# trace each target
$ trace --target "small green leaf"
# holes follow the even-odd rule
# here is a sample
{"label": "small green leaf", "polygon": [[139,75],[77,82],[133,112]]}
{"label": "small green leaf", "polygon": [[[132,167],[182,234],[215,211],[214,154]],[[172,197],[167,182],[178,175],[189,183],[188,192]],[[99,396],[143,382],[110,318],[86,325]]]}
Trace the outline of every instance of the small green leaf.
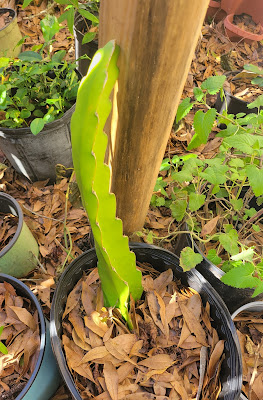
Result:
{"label": "small green leaf", "polygon": [[217,253],[216,249],[210,249],[207,254],[207,256],[206,256],[209,261],[216,265],[220,264],[222,262],[222,258],[217,255]]}
{"label": "small green leaf", "polygon": [[36,118],[31,122],[30,126],[31,132],[35,135],[37,135],[43,128],[45,124],[45,121],[41,118]]}
{"label": "small green leaf", "polygon": [[9,63],[10,59],[6,57],[1,57],[0,60],[0,68],[2,68],[6,67]]}
{"label": "small green leaf", "polygon": [[170,169],[171,167],[170,160],[169,158],[165,158],[165,160],[164,158],[161,164],[160,171],[165,171]]}
{"label": "small green leaf", "polygon": [[195,133],[192,139],[187,148],[189,150],[191,150],[201,145],[202,144],[206,144],[210,133],[211,133],[212,128],[215,121],[216,115],[216,110],[214,109],[210,109],[205,113],[201,110],[197,111],[194,117],[194,125]]}
{"label": "small green leaf", "polygon": [[[65,20],[67,21],[68,28],[71,34],[73,34],[74,18],[74,9],[73,7],[69,7],[64,13],[62,13],[58,19],[59,24]],[[69,1],[67,0],[66,0],[67,2]]]}
{"label": "small green leaf", "polygon": [[250,103],[246,106],[250,109],[254,108],[258,108],[263,107],[263,95],[261,95],[257,97],[256,100],[255,100],[251,103]]}
{"label": "small green leaf", "polygon": [[256,197],[263,195],[263,169],[259,169],[255,164],[253,164],[251,165],[246,166],[246,170],[245,168],[248,177],[249,183]]}
{"label": "small green leaf", "polygon": [[254,249],[255,248],[251,247],[247,249],[242,251],[239,253],[231,257],[232,260],[235,261],[247,261],[252,262],[254,254]]}
{"label": "small green leaf", "polygon": [[92,41],[95,37],[96,36],[96,32],[89,32],[85,34],[82,40],[82,44],[88,43]]}
{"label": "small green leaf", "polygon": [[257,278],[253,277],[252,275],[254,272],[254,268],[253,264],[249,263],[245,263],[233,268],[224,275],[221,279],[222,282],[228,285],[239,288],[252,288],[257,286],[258,282]]}
{"label": "small green leaf", "polygon": [[233,256],[239,253],[239,248],[237,244],[238,236],[238,234],[236,230],[235,229],[231,229],[228,233],[221,233],[219,236],[219,241],[220,243],[228,253]]}
{"label": "small green leaf", "polygon": [[192,108],[194,104],[194,103],[189,102],[191,101],[190,98],[185,98],[180,104],[178,107],[176,115],[176,123],[177,123],[183,118],[187,115]]}
{"label": "small green leaf", "polygon": [[231,199],[230,202],[233,206],[234,210],[237,211],[241,210],[241,209],[243,205],[243,200],[241,199]]}
{"label": "small green leaf", "polygon": [[187,207],[187,200],[185,199],[180,199],[173,201],[169,208],[171,209],[173,218],[174,218],[179,222],[184,218]]}
{"label": "small green leaf", "polygon": [[29,5],[33,0],[24,0],[23,3],[22,7],[23,9]]}
{"label": "small green leaf", "polygon": [[263,70],[258,67],[258,66],[250,64],[245,64],[244,67],[245,70],[261,75],[259,74],[263,74]]}
{"label": "small green leaf", "polygon": [[46,15],[46,17],[41,20],[40,23],[41,28],[45,42],[49,42],[54,36],[55,34],[59,32],[60,28],[58,20],[54,15]]}
{"label": "small green leaf", "polygon": [[197,101],[201,101],[204,96],[204,92],[198,87],[194,87],[193,92],[195,97]]}
{"label": "small green leaf", "polygon": [[41,61],[42,59],[41,55],[39,53],[31,51],[23,51],[25,52],[21,52],[18,57],[20,60],[25,61],[31,62],[34,61]]}
{"label": "small green leaf", "polygon": [[202,262],[203,258],[200,253],[195,253],[193,249],[189,247],[186,247],[181,251],[180,256],[180,265],[183,269],[184,271],[188,271],[195,267],[201,262]]}
{"label": "small green leaf", "polygon": [[225,165],[218,165],[220,166],[215,166],[207,167],[204,171],[200,173],[200,176],[208,181],[214,185],[218,185],[223,184],[226,182],[226,175],[225,175],[228,169],[229,168]]}
{"label": "small green leaf", "polygon": [[209,94],[213,95],[219,92],[223,85],[226,79],[226,76],[222,75],[220,76],[212,76],[208,78],[202,83],[201,88],[203,90],[207,90]]}
{"label": "small green leaf", "polygon": [[253,224],[252,227],[255,232],[260,232],[260,230],[261,230],[259,225]]}
{"label": "small green leaf", "polygon": [[52,57],[52,62],[59,63],[61,63],[66,54],[66,50],[60,50],[56,52]]}
{"label": "small green leaf", "polygon": [[99,23],[99,19],[94,15],[88,11],[81,8],[79,8],[78,11],[83,17],[97,24]]}
{"label": "small green leaf", "polygon": [[165,199],[162,197],[157,197],[156,202],[156,206],[161,207],[159,206],[164,206],[165,204]]}
{"label": "small green leaf", "polygon": [[205,202],[206,196],[202,194],[194,193],[190,193],[189,198],[189,210],[193,212],[196,211],[202,207]]}
{"label": "small green leaf", "polygon": [[20,116],[21,118],[26,119],[30,117],[31,116],[31,112],[28,110],[23,109],[20,114]]}

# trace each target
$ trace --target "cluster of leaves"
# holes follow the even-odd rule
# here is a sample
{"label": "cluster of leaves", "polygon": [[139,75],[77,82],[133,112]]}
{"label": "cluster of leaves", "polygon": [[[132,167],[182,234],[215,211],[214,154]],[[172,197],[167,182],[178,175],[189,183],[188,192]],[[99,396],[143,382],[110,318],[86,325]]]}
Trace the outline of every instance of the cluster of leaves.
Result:
{"label": "cluster of leaves", "polygon": [[261,69],[257,66],[250,64],[248,64],[244,66],[244,69],[252,73],[257,75],[251,81],[251,83],[260,86],[258,87],[263,87],[263,69]]}
{"label": "cluster of leaves", "polygon": [[[258,108],[258,113],[230,115],[227,110],[220,114],[213,108],[209,108],[206,98],[208,94],[215,94],[219,92],[224,96],[222,87],[225,80],[224,76],[209,77],[200,87],[194,89],[195,101],[188,98],[184,99],[178,108],[177,121],[185,117],[194,105],[198,104],[208,108],[208,111],[198,110],[194,117],[194,125],[195,133],[188,147],[188,151],[207,142],[211,129],[216,122],[225,124],[226,128],[222,130],[217,134],[222,140],[219,151],[213,159],[200,160],[195,153],[190,153],[182,157],[175,156],[171,159],[164,159],[160,171],[167,171],[166,177],[160,176],[157,181],[151,202],[152,206],[164,206],[170,208],[171,214],[181,227],[186,223],[192,237],[204,245],[211,243],[206,255],[209,260],[223,269],[226,273],[222,279],[227,284],[241,288],[248,287],[256,287],[254,295],[263,292],[263,262],[262,255],[253,247],[247,247],[242,243],[242,239],[261,231],[260,220],[263,214],[260,208],[263,202],[263,171],[262,167],[263,145],[262,127],[263,121],[263,112],[260,108],[263,104],[263,96],[259,96],[248,108]],[[181,266],[186,270],[194,267],[202,261],[202,256],[188,246],[181,252]],[[223,258],[219,257],[223,250]],[[252,204],[254,198],[255,205]]]}
{"label": "cluster of leaves", "polygon": [[66,50],[61,50],[52,55],[44,56],[44,49],[49,49],[54,34],[59,31],[59,24],[56,18],[52,16],[48,16],[40,22],[45,41],[44,45],[36,46],[35,51],[27,51],[20,53],[18,60],[5,57],[0,58],[0,111],[1,115],[0,122],[0,126],[9,128],[30,127],[32,133],[37,134],[42,130],[45,124],[61,117],[74,103],[76,99],[79,82],[79,78],[75,70],[77,64],[65,62],[64,58],[66,54]]}
{"label": "cluster of leaves", "polygon": [[[58,20],[60,22],[66,20],[70,32],[73,34],[74,20],[75,14],[76,12],[80,14],[85,22],[90,20],[91,26],[87,25],[87,32],[84,36],[82,42],[84,44],[89,42],[93,40],[97,33],[91,28],[98,27],[99,21],[98,16],[99,12],[100,0],[91,0],[87,2],[80,2],[77,0],[55,0],[56,3],[61,4],[65,6],[65,11],[61,15]],[[24,0],[23,4],[23,8],[27,7],[33,0]]]}

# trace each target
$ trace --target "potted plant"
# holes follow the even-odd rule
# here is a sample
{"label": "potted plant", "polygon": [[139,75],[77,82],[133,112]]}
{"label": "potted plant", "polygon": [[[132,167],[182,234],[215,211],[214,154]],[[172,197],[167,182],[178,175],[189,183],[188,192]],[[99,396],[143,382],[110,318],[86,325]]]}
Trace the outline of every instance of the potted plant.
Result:
{"label": "potted plant", "polygon": [[[203,107],[196,111],[194,118],[195,133],[187,149],[191,150],[206,143],[216,119],[227,126],[216,135],[222,138],[218,153],[211,159],[198,159],[195,153],[190,153],[182,157],[175,156],[172,160],[164,160],[163,168],[170,172],[168,178],[159,178],[156,188],[156,192],[152,200],[152,205],[169,207],[172,217],[179,223],[176,231],[168,233],[167,239],[172,240],[182,234],[175,244],[180,255],[180,265],[185,269],[196,266],[218,291],[232,312],[241,305],[251,300],[251,296],[262,295],[262,261],[260,234],[261,228],[263,187],[262,182],[262,170],[260,160],[263,144],[261,133],[262,115],[262,95],[248,105],[249,109],[256,108],[258,112],[246,115],[242,113],[231,115],[225,110],[222,115],[207,105],[207,97],[221,91],[221,96],[225,96],[222,86],[225,80],[224,76],[209,77],[199,88],[194,88],[195,102],[188,98],[184,99],[178,108],[177,120],[181,119],[194,107]],[[199,265],[204,255],[206,256],[205,262]],[[234,289],[224,284],[239,288]],[[202,110],[208,108],[207,113]]]}
{"label": "potted plant", "polygon": [[252,17],[256,22],[257,18],[259,23],[263,24],[263,5],[261,1],[262,0],[250,0],[249,2],[246,0],[221,0],[221,6],[224,11],[228,14],[240,14],[245,13],[252,16]]}
{"label": "potted plant", "polygon": [[23,219],[23,214],[21,208],[15,199],[6,193],[0,192],[0,219],[1,235],[0,258],[0,273],[7,273],[12,276],[21,278],[25,276],[35,268],[36,268],[39,249],[36,241]]}
{"label": "potted plant", "polygon": [[[238,15],[234,14],[229,14],[224,20],[224,25],[226,32],[227,36],[229,37],[231,41],[239,41],[243,38],[247,43],[251,43],[253,41],[261,41],[263,38],[263,26],[259,22],[259,18],[254,16],[254,19],[247,14],[242,14]],[[248,24],[246,21],[249,20]]]}
{"label": "potted plant", "polygon": [[[122,221],[116,218],[116,200],[114,195],[109,192],[110,176],[110,169],[104,162],[107,140],[103,129],[111,108],[109,97],[118,75],[117,65],[118,48],[113,40],[97,52],[92,61],[87,75],[81,83],[77,99],[76,108],[71,121],[73,158],[76,175],[82,198],[83,204],[87,211],[94,236],[95,248],[83,254],[71,263],[59,281],[52,303],[51,316],[51,335],[53,350],[57,358],[61,371],[74,399],[79,399],[96,395],[97,390],[92,384],[106,391],[105,395],[115,399],[122,398],[141,398],[145,386],[147,394],[153,398],[157,390],[164,397],[168,387],[174,396],[179,392],[186,399],[187,393],[179,372],[172,366],[173,362],[167,351],[163,351],[163,357],[156,353],[156,345],[149,346],[148,340],[157,340],[157,336],[163,337],[157,329],[158,323],[150,322],[146,310],[156,306],[148,299],[152,297],[144,286],[148,303],[145,309],[141,303],[144,318],[135,315],[136,301],[140,300],[143,291],[142,282],[142,273],[136,266],[135,257],[140,262],[147,262],[166,275],[158,276],[166,289],[167,281],[173,282],[170,267],[175,275],[200,293],[204,301],[209,301],[219,336],[229,344],[225,346],[225,357],[220,374],[222,389],[217,386],[213,398],[231,392],[231,398],[238,399],[239,395],[240,364],[239,346],[225,306],[213,290],[196,271],[190,271],[187,275],[183,274],[174,255],[165,251],[147,246],[130,246],[135,252],[130,252],[128,240],[122,233]],[[154,366],[155,371],[149,372],[153,382],[158,381],[154,376],[157,369],[159,376],[168,373],[169,384],[159,389],[153,387],[145,374],[150,363],[158,360],[162,362]],[[141,323],[148,325],[147,346],[148,350],[143,349],[143,339],[137,341],[136,330]],[[130,373],[134,376],[134,366],[139,372],[137,382],[132,379],[128,388],[120,385]],[[206,388],[201,377],[195,393],[199,397]],[[77,372],[79,377],[75,383],[69,370]],[[61,345],[61,336],[68,361],[68,366]],[[199,325],[196,319],[196,324],[189,323],[192,331]],[[125,367],[120,367],[122,359],[128,361]],[[133,345],[137,347],[133,350],[136,359],[132,358],[131,352]],[[200,341],[196,351],[200,360]],[[66,336],[65,331],[74,339],[74,343]],[[219,345],[221,355],[223,350],[223,341]],[[172,374],[176,374],[179,384],[175,382]],[[204,349],[206,339],[204,334],[202,342]],[[91,274],[82,279],[85,271]],[[169,297],[170,289],[163,290]],[[118,377],[122,370],[125,378]],[[62,326],[67,328],[62,334]],[[172,311],[171,318],[177,314]],[[147,289],[152,293],[150,284]],[[119,389],[124,397],[118,394]],[[117,341],[126,340],[122,344]],[[68,315],[68,321],[63,320]],[[128,367],[128,374],[124,371]],[[82,316],[85,320],[85,329]],[[105,365],[102,369],[99,364]],[[229,368],[230,363],[234,368]]]}
{"label": "potted plant", "polygon": [[250,398],[254,398],[259,400],[262,396],[262,366],[263,353],[262,349],[263,339],[262,341],[263,335],[261,327],[261,320],[263,308],[263,301],[258,301],[243,305],[232,314],[232,319],[236,326],[241,346],[243,370],[243,381],[242,392],[240,398],[242,400],[246,400]]}
{"label": "potted plant", "polygon": [[[61,164],[72,168],[70,129],[69,125],[74,106],[80,77],[76,69],[76,65],[63,60],[66,53],[63,49],[51,55],[49,50],[52,43],[52,38],[60,28],[56,17],[48,16],[40,22],[45,41],[37,51],[27,51],[20,54],[18,59],[12,59],[4,57],[0,59],[0,72],[2,79],[2,83],[0,87],[0,147],[16,170],[32,180],[41,180],[49,178],[54,181],[56,177],[55,168],[56,164]],[[46,49],[47,55],[43,54]]]}
{"label": "potted plant", "polygon": [[54,394],[60,383],[60,377],[56,362],[52,352],[49,333],[49,323],[44,317],[42,310],[35,296],[27,286],[17,279],[5,274],[0,274],[0,292],[3,299],[1,306],[1,345],[0,350],[1,370],[0,374],[1,380],[0,395],[1,399],[32,400],[46,400]]}
{"label": "potted plant", "polygon": [[8,8],[0,8],[0,57],[16,57],[20,52],[21,48],[21,44],[17,46],[18,42],[22,39],[22,35],[19,29],[17,22],[17,18],[15,10]]}

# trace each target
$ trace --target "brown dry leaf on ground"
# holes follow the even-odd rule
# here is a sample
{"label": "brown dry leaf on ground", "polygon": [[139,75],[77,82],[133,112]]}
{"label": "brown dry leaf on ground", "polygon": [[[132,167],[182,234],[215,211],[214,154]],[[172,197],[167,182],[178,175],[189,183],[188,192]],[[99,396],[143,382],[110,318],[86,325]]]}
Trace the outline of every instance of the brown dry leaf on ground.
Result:
{"label": "brown dry leaf on ground", "polygon": [[243,312],[234,319],[241,347],[243,370],[243,385],[242,389],[248,398],[255,400],[262,400],[263,396],[263,323],[262,312],[248,312],[250,313]]}
{"label": "brown dry leaf on ground", "polygon": [[[4,173],[0,181],[0,191],[6,192],[15,198],[19,203],[22,209],[25,221],[31,230],[39,245],[40,255],[40,260],[39,269],[24,282],[30,283],[30,287],[46,307],[47,314],[49,312],[51,300],[51,294],[55,287],[55,280],[58,272],[65,263],[67,264],[74,258],[81,254],[83,250],[90,248],[90,228],[84,208],[75,208],[68,200],[67,207],[66,225],[65,221],[66,197],[68,186],[68,178],[63,178],[59,183],[49,186],[48,181],[40,182],[30,183],[24,178],[17,175],[12,168],[8,168]],[[72,244],[71,255],[67,257],[66,245],[70,249],[70,240]],[[69,233],[67,235],[67,243],[65,243],[64,228],[64,223]],[[12,233],[11,228],[8,234]]]}
{"label": "brown dry leaf on ground", "polygon": [[220,340],[210,322],[209,307],[204,308],[199,294],[190,289],[181,287],[180,282],[175,283],[171,269],[159,274],[146,264],[144,268],[143,284],[145,292],[145,299],[131,304],[130,314],[135,328],[130,334],[116,309],[105,309],[99,300],[101,290],[96,269],[91,272],[92,280],[88,274],[80,280],[69,295],[64,313],[62,341],[69,368],[78,389],[83,399],[94,398],[98,400],[144,399],[146,394],[149,399],[162,399],[170,393],[169,398],[187,400],[196,398],[199,384],[200,352],[203,347],[208,348],[207,359],[208,367],[205,373],[202,390],[203,398],[217,399],[221,388],[219,376],[221,364],[224,357],[224,341]]}
{"label": "brown dry leaf on ground", "polygon": [[8,354],[2,354],[0,351],[0,398],[12,400],[20,393],[30,377],[35,367],[39,352],[40,344],[40,340],[38,320],[38,314],[34,307],[29,301],[17,295],[15,289],[11,284],[5,282],[0,284],[0,325],[5,327],[0,339],[6,346],[8,350]]}

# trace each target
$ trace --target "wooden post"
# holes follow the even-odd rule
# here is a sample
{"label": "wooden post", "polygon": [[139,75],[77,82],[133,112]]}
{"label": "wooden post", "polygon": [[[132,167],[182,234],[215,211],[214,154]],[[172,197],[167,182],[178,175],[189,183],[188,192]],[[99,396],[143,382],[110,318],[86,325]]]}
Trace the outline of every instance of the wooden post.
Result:
{"label": "wooden post", "polygon": [[[117,202],[117,216],[123,220],[125,233],[129,235],[134,232],[142,229],[153,190],[185,82],[206,12],[209,0],[101,0],[100,17],[99,41],[100,47],[105,45],[110,39],[115,39],[120,46],[120,54],[118,64],[120,72],[114,95],[110,139],[110,156],[109,161],[112,167],[112,191],[116,194]],[[109,123],[105,130],[109,136]]]}

